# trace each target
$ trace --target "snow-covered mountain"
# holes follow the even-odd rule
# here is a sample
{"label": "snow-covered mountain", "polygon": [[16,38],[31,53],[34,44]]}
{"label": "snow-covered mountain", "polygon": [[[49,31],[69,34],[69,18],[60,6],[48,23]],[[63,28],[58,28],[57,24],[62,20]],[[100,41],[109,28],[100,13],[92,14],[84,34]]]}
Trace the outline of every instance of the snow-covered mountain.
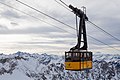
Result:
{"label": "snow-covered mountain", "polygon": [[98,54],[93,56],[93,69],[89,70],[88,73],[88,75],[86,71],[70,71],[64,70],[64,56],[53,55],[43,54],[31,54],[23,52],[16,52],[18,53],[8,55],[2,54],[0,54],[0,80],[120,80],[120,55],[116,54],[117,55],[107,54]]}

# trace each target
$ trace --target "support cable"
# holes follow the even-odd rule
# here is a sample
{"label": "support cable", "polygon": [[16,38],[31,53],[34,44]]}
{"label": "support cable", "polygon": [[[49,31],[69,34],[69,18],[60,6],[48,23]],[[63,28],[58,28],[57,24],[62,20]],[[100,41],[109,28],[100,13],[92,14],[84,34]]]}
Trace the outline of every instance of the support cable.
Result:
{"label": "support cable", "polygon": [[120,41],[120,39],[117,38],[103,29],[102,28],[98,26],[94,23],[88,20],[88,22],[95,26],[96,27],[100,30],[107,34],[118,41]]}
{"label": "support cable", "polygon": [[99,40],[89,35],[86,35],[93,39],[103,44],[108,46],[109,47],[114,49],[115,50],[119,51],[120,53],[120,50],[113,47],[107,44],[106,43]]}
{"label": "support cable", "polygon": [[67,7],[62,4],[56,0],[54,1],[56,2],[65,8],[69,11],[71,12],[71,11],[68,7],[67,5]]}
{"label": "support cable", "polygon": [[57,19],[41,11],[31,6],[29,6],[29,5],[18,0],[15,0],[18,2],[34,10],[50,18],[60,23],[72,28],[73,30],[74,28],[73,27]]}
{"label": "support cable", "polygon": [[1,2],[0,3],[8,7],[20,12],[31,17],[36,19],[49,25],[57,28],[61,30],[69,33],[73,35],[76,35],[72,33],[67,31],[67,30],[61,28],[55,25],[45,21],[41,19],[31,15],[25,12],[15,8],[11,6]]}
{"label": "support cable", "polygon": [[65,5],[67,7],[69,7],[69,5],[68,5],[64,2],[62,0],[58,0]]}
{"label": "support cable", "polygon": [[[117,38],[105,30],[98,26],[94,23],[89,20],[88,21],[88,22],[95,26],[97,28],[105,33],[118,41],[120,41],[120,39]],[[62,3],[67,7],[69,7],[66,3],[61,0],[58,0],[62,2],[60,3]],[[71,12],[71,11],[70,10],[70,12]]]}

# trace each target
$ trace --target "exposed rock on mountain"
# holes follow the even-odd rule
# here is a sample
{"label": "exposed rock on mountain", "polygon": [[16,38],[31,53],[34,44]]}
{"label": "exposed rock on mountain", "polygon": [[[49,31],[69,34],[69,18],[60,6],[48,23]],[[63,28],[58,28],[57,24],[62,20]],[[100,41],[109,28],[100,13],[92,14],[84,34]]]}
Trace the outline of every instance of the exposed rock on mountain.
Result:
{"label": "exposed rock on mountain", "polygon": [[64,56],[53,55],[43,54],[31,54],[23,52],[16,52],[18,53],[8,55],[0,54],[0,80],[86,80],[84,79],[91,80],[120,80],[120,55],[102,54],[98,55],[94,55],[93,58],[93,69],[86,71],[70,71],[64,70]]}

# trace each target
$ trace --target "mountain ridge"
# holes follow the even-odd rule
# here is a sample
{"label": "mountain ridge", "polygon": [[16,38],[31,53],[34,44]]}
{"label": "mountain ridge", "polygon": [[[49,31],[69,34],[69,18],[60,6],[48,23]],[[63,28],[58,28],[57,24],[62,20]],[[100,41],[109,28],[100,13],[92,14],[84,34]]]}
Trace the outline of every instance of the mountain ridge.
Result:
{"label": "mountain ridge", "polygon": [[82,80],[80,79],[85,80],[85,79],[88,80],[120,80],[120,55],[118,54],[97,54],[93,55],[93,69],[87,71],[88,73],[87,75],[86,71],[70,71],[64,70],[64,56],[54,55],[53,54],[51,55],[45,54],[47,53],[41,54],[36,53],[30,54],[31,53],[22,52],[18,51],[17,53],[7,55],[3,54],[0,54],[0,79],[3,80]]}

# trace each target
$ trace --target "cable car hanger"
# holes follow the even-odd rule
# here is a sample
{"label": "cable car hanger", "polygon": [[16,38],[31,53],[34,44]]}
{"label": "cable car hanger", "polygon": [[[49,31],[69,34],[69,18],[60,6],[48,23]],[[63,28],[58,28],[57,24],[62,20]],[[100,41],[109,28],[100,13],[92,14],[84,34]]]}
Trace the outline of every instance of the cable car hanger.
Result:
{"label": "cable car hanger", "polygon": [[[85,13],[86,12],[83,12],[87,10],[86,9],[84,6],[83,9],[84,11],[80,10],[81,9],[75,8],[71,5],[69,5],[69,8],[73,10],[71,11],[76,15],[76,28],[78,29],[77,33],[78,39],[77,45],[76,46],[71,48],[70,50],[74,51],[75,49],[80,50],[87,50],[87,43],[86,30],[85,21],[87,20],[88,22],[88,18]],[[81,18],[80,19],[79,24],[79,29],[77,26],[78,26],[77,23],[77,17]],[[83,43],[83,47],[79,47],[81,46],[81,41]],[[83,36],[83,41],[82,39]]]}
{"label": "cable car hanger", "polygon": [[[67,7],[69,7],[76,16],[76,29],[78,40],[77,39],[78,42],[76,46],[71,48],[70,50],[73,50],[71,51],[76,50],[78,49],[79,50],[87,50],[87,41],[86,32],[85,21],[88,21],[88,17],[86,15],[86,7],[83,6],[82,9],[83,7],[83,11],[80,9],[76,8],[71,5],[68,6],[66,3],[61,0],[58,0],[65,5]],[[79,26],[79,30],[78,27],[77,17],[81,18],[80,19]],[[84,46],[80,48],[81,44],[81,42],[83,42]],[[83,36],[83,40],[82,41],[82,36]],[[55,1],[56,1],[57,0],[55,0]]]}

